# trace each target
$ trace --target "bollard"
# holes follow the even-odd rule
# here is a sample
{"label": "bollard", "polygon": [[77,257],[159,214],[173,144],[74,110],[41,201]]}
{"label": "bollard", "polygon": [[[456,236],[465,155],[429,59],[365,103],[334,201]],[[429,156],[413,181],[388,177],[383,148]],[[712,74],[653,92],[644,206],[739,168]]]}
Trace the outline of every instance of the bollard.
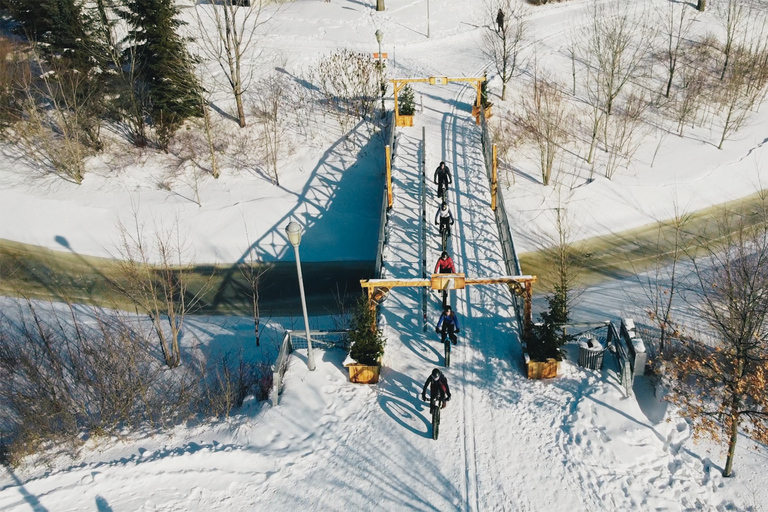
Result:
{"label": "bollard", "polygon": [[385,5],[384,0],[377,0],[376,9],[378,11],[384,11],[385,9]]}

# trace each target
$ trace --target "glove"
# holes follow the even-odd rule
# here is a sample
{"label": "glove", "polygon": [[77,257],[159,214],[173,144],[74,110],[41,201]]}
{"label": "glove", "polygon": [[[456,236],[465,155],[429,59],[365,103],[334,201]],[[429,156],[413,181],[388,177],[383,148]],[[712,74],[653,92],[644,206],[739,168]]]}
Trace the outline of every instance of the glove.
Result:
{"label": "glove", "polygon": [[441,331],[437,328],[436,327],[435,332],[439,334],[440,332]]}
{"label": "glove", "polygon": [[422,401],[426,401],[426,396],[427,395],[423,394],[421,396]]}
{"label": "glove", "polygon": [[455,332],[456,334],[460,333],[460,329],[456,329]]}
{"label": "glove", "polygon": [[450,401],[451,399],[451,395],[448,395],[446,399],[446,401]]}

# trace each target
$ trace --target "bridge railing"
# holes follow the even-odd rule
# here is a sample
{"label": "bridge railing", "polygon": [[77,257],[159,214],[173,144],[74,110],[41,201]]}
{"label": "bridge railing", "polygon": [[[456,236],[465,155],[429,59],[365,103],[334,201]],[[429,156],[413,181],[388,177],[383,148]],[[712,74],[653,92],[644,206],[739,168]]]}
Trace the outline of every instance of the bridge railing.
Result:
{"label": "bridge railing", "polygon": [[[523,275],[519,260],[515,249],[505,205],[503,194],[497,193],[495,214],[495,218],[500,239],[505,268],[508,275]],[[491,141],[487,120],[486,121],[485,109],[482,109],[480,115],[482,131],[482,145],[484,160],[488,178],[493,187],[493,145]],[[523,318],[523,304],[518,294],[512,293],[512,297],[519,325],[522,326]]]}
{"label": "bridge railing", "polygon": [[[383,258],[383,252],[387,242],[387,234],[386,227],[388,219],[388,195],[387,184],[385,183],[382,194],[380,214],[380,221],[378,237],[376,261],[374,271],[374,278],[382,278]],[[394,121],[393,112],[389,112],[387,116],[387,125],[384,131],[385,139],[391,150],[390,155],[390,162],[385,162],[385,166],[388,165],[391,167],[394,160],[396,148],[395,143],[396,128]]]}

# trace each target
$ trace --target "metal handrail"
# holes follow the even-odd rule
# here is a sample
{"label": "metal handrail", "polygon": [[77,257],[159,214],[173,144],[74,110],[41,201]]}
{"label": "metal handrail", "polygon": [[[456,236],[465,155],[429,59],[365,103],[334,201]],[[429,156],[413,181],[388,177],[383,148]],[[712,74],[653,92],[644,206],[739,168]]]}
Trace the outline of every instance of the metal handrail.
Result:
{"label": "metal handrail", "polygon": [[[497,193],[496,203],[495,218],[499,235],[506,272],[510,275],[522,275],[520,263],[515,249],[504,201],[502,194]],[[481,120],[482,136],[482,147],[486,171],[489,182],[492,182],[493,167],[492,144],[490,138],[486,116],[484,108],[482,108],[480,116]],[[523,307],[519,297],[510,290],[519,326],[523,324]]]}
{"label": "metal handrail", "polygon": [[[273,367],[273,383],[271,395],[271,401],[273,406],[277,406],[284,387],[284,378],[287,368],[290,355],[294,350],[307,347],[305,330],[286,330],[276,361]],[[313,348],[329,350],[334,348],[349,349],[349,341],[346,336],[350,330],[338,330],[332,331],[314,330],[310,330],[309,333],[312,338]],[[331,335],[341,335],[339,339],[334,340],[322,339]]]}

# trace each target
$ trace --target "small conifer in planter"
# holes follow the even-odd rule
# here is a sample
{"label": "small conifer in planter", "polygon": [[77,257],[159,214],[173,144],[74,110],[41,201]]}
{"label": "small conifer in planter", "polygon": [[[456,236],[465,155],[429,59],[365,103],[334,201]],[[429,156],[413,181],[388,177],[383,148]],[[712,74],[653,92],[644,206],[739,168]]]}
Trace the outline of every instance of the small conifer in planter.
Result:
{"label": "small conifer in planter", "polygon": [[414,93],[412,89],[409,84],[406,84],[403,89],[399,97],[399,114],[405,116],[411,116],[415,114],[415,108]]}
{"label": "small conifer in planter", "polygon": [[549,310],[541,313],[542,322],[533,326],[532,339],[526,343],[526,352],[530,361],[526,360],[527,373],[529,378],[543,378],[556,377],[558,362],[562,360],[562,354],[560,349],[572,336],[566,335],[560,330],[559,326],[567,322],[567,308],[565,296],[556,290],[555,295],[547,297],[549,305]]}
{"label": "small conifer in planter", "polygon": [[352,322],[351,329],[349,337],[352,344],[350,352],[350,357],[359,365],[377,366],[384,351],[385,342],[381,330],[375,327],[375,309],[370,307],[366,294],[363,294],[357,304]]}

